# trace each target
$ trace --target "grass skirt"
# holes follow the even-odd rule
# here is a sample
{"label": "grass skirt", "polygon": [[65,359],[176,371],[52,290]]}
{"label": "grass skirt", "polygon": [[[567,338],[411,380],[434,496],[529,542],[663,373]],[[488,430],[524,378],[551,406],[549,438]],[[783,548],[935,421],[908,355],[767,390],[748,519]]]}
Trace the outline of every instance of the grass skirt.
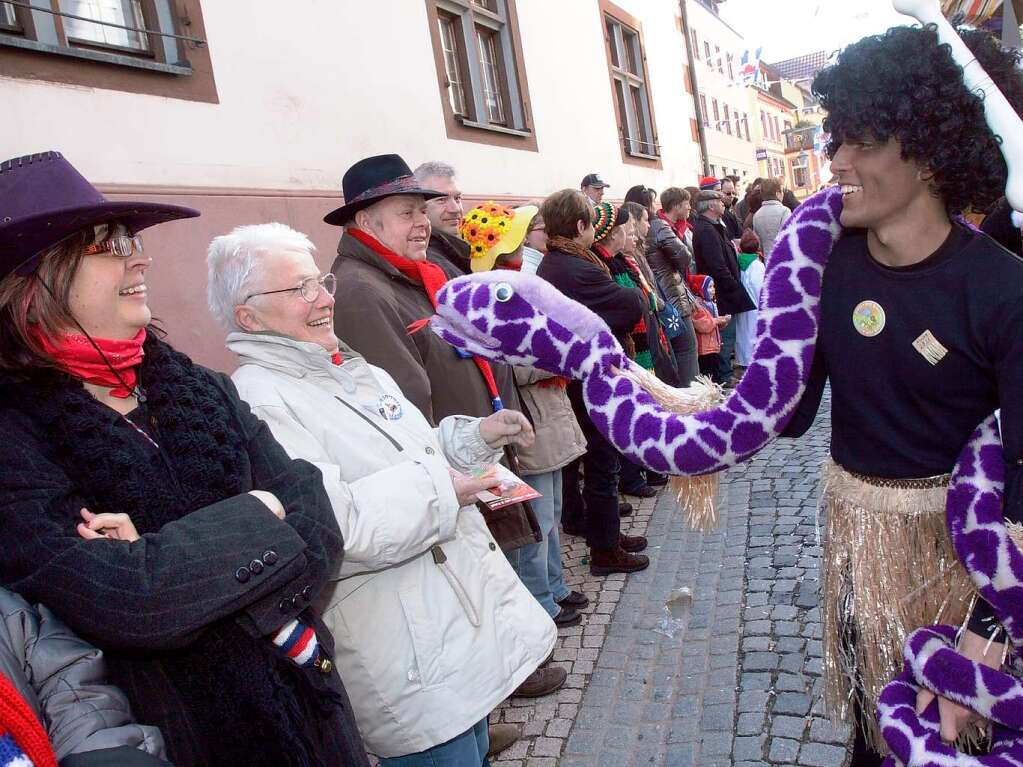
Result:
{"label": "grass skirt", "polygon": [[877,752],[888,753],[874,716],[880,691],[903,669],[903,644],[908,634],[921,626],[941,623],[959,626],[966,620],[975,592],[970,578],[955,556],[945,521],[945,504],[949,476],[912,480],[887,480],[856,475],[829,461],[826,467],[821,509],[826,522],[822,574],[825,703],[830,716],[848,721],[854,697],[861,699],[865,720],[857,723]]}

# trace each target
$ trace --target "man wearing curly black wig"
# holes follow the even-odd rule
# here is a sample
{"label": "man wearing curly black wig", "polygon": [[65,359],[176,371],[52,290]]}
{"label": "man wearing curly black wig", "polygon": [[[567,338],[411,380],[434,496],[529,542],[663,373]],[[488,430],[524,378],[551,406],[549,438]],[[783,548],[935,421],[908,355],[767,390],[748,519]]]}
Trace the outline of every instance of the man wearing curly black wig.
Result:
{"label": "man wearing curly black wig", "polygon": [[[900,27],[851,45],[815,79],[813,89],[826,111],[833,171],[842,187],[844,236],[834,247],[823,277],[820,327],[810,384],[785,436],[799,436],[811,425],[828,379],[832,390],[832,443],[823,501],[827,522],[821,596],[824,630],[825,693],[830,713],[856,720],[853,766],[879,765],[884,747],[873,715],[881,688],[902,669],[902,642],[911,630],[930,623],[968,623],[959,647],[965,655],[997,667],[1003,647],[991,611],[981,599],[971,608],[972,588],[951,547],[943,513],[949,473],[975,426],[999,406],[1007,460],[1006,517],[1023,519],[1023,297],[1023,262],[992,240],[962,224],[957,215],[971,207],[985,208],[1003,193],[1007,170],[996,140],[985,122],[982,100],[964,86],[961,70],[932,28]],[[1023,106],[1023,82],[1016,67],[1020,55],[1004,51],[986,33],[962,31],[963,39],[1018,112]],[[970,734],[970,712],[939,698],[942,737],[949,741]],[[934,700],[929,692],[917,699],[920,711]]]}

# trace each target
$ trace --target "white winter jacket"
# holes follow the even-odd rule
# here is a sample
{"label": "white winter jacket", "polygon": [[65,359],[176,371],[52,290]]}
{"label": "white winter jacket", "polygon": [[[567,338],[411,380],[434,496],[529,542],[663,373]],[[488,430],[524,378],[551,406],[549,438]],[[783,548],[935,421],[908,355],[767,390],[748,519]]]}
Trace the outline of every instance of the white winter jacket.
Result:
{"label": "white winter jacket", "polygon": [[231,333],[226,344],[241,360],[232,378],[242,396],[292,457],[306,459],[319,466],[345,541],[344,564],[316,604],[336,641],[336,663],[368,749],[382,758],[421,752],[457,736],[484,718],[541,664],[553,647],[557,632],[552,620],[520,582],[474,506],[459,508],[448,471],[496,462],[501,455],[483,442],[477,418],[455,416],[444,419],[436,430],[405,397],[389,375],[346,348],[344,364],[335,367],[322,347],[267,334]]}

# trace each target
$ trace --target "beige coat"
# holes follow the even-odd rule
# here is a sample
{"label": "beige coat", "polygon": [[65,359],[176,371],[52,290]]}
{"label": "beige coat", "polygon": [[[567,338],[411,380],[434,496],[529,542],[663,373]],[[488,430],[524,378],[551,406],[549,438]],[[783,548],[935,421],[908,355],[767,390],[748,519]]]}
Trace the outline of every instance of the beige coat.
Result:
{"label": "beige coat", "polygon": [[386,372],[346,349],[344,364],[335,367],[322,347],[270,335],[232,333],[227,346],[239,356],[241,365],[232,377],[240,393],[292,457],[308,459],[320,469],[345,541],[344,564],[317,604],[336,641],[335,660],[350,697],[359,728],[370,752],[386,758],[422,751],[456,737],[484,718],[537,668],[555,645],[555,624],[517,578],[474,506],[459,508],[448,472],[494,462],[501,456],[482,441],[477,417],[449,416],[435,430]]}
{"label": "beige coat", "polygon": [[515,367],[514,371],[523,408],[531,419],[536,433],[536,440],[531,448],[518,450],[520,468],[524,476],[543,474],[560,469],[586,452],[586,440],[578,423],[564,387],[546,386],[542,383],[553,378],[553,374],[531,367]]}

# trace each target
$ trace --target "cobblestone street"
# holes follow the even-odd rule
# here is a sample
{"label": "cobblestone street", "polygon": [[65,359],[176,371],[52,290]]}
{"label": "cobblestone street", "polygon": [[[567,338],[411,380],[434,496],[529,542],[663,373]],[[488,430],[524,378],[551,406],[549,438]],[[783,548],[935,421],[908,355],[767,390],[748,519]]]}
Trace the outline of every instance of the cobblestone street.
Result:
{"label": "cobblestone street", "polygon": [[[720,529],[707,535],[688,531],[669,493],[639,504],[626,532],[649,536],[651,565],[646,572],[603,579],[590,577],[582,539],[564,536],[570,585],[591,598],[583,624],[563,631],[553,661],[570,672],[567,685],[555,695],[533,701],[509,701],[493,718],[523,725],[524,737],[494,761],[495,767],[692,767],[783,765],[843,767],[850,732],[823,719],[821,695],[821,628],[817,598],[819,550],[815,520],[819,471],[827,452],[828,422],[823,416],[802,440],[777,440],[748,464],[726,473],[720,486]],[[678,588],[692,589],[692,604],[673,637],[662,631],[666,600]]]}

